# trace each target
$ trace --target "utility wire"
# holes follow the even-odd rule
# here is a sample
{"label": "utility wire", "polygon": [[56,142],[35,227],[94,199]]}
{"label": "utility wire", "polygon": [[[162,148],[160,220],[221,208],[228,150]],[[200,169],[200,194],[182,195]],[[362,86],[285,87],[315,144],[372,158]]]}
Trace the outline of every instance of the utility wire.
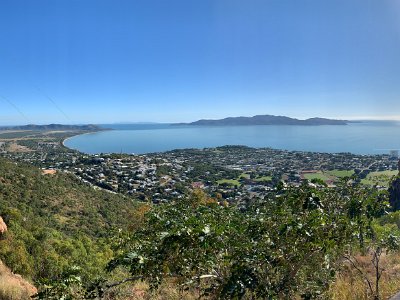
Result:
{"label": "utility wire", "polygon": [[67,114],[62,110],[52,98],[41,89],[37,86],[36,85],[36,89],[46,98],[51,102],[54,106],[67,120],[71,121],[71,120]]}
{"label": "utility wire", "polygon": [[30,119],[11,101],[7,98],[2,95],[0,95],[1,100],[2,99],[15,109],[28,123],[31,123]]}

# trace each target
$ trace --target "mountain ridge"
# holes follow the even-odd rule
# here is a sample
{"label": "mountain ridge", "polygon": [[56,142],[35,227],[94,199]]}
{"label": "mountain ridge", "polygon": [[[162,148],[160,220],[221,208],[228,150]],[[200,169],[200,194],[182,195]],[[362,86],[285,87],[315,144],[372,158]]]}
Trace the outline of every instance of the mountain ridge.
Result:
{"label": "mountain ridge", "polygon": [[251,125],[307,125],[311,126],[326,125],[347,125],[348,121],[344,120],[340,120],[323,118],[318,117],[310,118],[303,120],[288,117],[284,116],[264,115],[254,115],[256,116],[248,117],[241,116],[239,117],[229,117],[221,119],[203,119],[188,123],[177,123],[173,125],[186,125],[205,126],[210,125],[225,126],[240,125],[238,126]]}

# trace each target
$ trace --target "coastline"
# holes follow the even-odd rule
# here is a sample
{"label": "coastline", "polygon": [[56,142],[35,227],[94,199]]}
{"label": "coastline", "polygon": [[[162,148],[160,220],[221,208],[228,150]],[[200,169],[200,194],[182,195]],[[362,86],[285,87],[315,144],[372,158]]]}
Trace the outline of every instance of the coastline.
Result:
{"label": "coastline", "polygon": [[86,133],[81,133],[75,134],[71,136],[69,136],[65,138],[63,138],[61,142],[62,146],[63,146],[70,149],[70,148],[65,145],[65,142],[70,139],[74,137],[81,136],[79,135],[84,135],[93,133],[95,132],[84,132]]}
{"label": "coastline", "polygon": [[113,129],[101,129],[103,130],[98,130],[87,132],[83,132],[74,134],[70,136],[63,138],[62,137],[61,143],[62,147],[67,148],[67,149],[76,151],[80,152],[82,152],[77,149],[74,149],[67,146],[65,144],[66,141],[72,138],[83,135],[93,134],[93,133],[105,131],[111,130]]}
{"label": "coastline", "polygon": [[[397,140],[400,136],[398,124],[390,124],[383,126],[374,123],[368,124],[355,123],[347,126],[294,126],[231,126],[227,127],[217,126],[187,126],[180,128],[171,126],[166,130],[158,130],[158,127],[151,131],[125,128],[121,129],[117,128],[112,130],[117,132],[115,137],[113,132],[109,134],[80,138],[70,146],[67,146],[67,139],[78,135],[104,131],[104,130],[73,132],[66,134],[62,144],[66,148],[76,150],[87,154],[110,153],[140,154],[164,152],[179,149],[188,149],[192,148],[199,149],[217,147],[225,145],[241,145],[256,148],[271,148],[292,151],[330,153],[348,153],[364,155],[388,155],[392,152],[400,151],[400,145]],[[357,143],[353,142],[356,138]],[[390,136],[389,140],[386,136]]]}

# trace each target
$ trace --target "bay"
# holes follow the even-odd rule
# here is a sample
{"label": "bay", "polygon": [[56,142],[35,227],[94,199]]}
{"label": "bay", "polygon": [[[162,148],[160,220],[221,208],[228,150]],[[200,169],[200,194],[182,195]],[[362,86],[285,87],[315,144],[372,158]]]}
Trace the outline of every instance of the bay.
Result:
{"label": "bay", "polygon": [[372,122],[351,123],[345,126],[333,126],[329,125],[317,126],[296,126],[274,125],[242,126],[220,126],[216,127],[190,126],[175,126],[168,124],[107,124],[102,127],[114,129],[112,130],[81,135],[70,138],[64,142],[65,146],[90,154],[105,153],[131,153],[140,154],[188,148],[199,148],[214,147],[226,145],[243,145],[253,147],[267,147],[288,150],[337,153],[341,152],[348,152],[358,154],[388,154],[391,149],[400,149],[400,122]]}

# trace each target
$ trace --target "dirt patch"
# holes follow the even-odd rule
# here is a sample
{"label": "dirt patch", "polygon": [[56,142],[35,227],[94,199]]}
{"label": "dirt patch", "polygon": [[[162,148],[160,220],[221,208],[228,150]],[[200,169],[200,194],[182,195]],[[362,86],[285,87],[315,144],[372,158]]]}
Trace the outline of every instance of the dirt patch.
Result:
{"label": "dirt patch", "polygon": [[15,142],[13,142],[9,144],[7,148],[7,151],[12,152],[30,152],[33,151],[29,148],[25,146],[20,145]]}
{"label": "dirt patch", "polygon": [[45,175],[54,175],[58,172],[56,170],[50,169],[44,169],[46,170],[42,170],[42,174]]}

